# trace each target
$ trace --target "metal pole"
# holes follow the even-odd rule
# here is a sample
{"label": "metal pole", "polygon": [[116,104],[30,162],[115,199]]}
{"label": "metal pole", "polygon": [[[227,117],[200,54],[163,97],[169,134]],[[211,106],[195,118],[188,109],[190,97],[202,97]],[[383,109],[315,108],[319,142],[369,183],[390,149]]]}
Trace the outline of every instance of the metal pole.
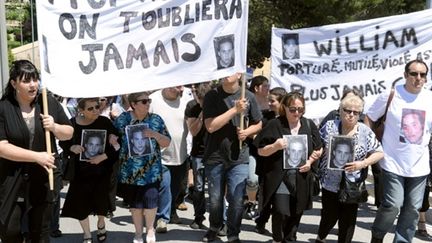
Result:
{"label": "metal pole", "polygon": [[5,1],[0,1],[0,72],[1,90],[1,95],[3,94],[4,88],[8,82],[9,76],[8,69],[9,71],[8,62],[8,56],[7,39],[6,22],[5,5]]}

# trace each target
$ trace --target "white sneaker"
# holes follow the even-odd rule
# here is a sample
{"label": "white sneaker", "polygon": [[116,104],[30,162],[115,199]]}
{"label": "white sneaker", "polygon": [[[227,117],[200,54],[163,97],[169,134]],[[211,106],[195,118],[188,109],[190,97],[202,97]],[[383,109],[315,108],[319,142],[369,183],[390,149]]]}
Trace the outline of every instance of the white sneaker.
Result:
{"label": "white sneaker", "polygon": [[159,233],[166,233],[167,231],[167,223],[161,219],[160,218],[157,222],[156,228],[156,232]]}

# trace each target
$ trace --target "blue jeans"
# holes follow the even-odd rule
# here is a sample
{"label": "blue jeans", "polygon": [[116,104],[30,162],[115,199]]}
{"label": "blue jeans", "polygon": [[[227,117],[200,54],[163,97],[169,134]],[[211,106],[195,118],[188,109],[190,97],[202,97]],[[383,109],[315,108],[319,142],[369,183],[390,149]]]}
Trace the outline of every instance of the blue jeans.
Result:
{"label": "blue jeans", "polygon": [[202,162],[202,158],[192,157],[192,167],[194,179],[194,184],[193,188],[190,189],[190,193],[192,197],[195,215],[195,220],[200,222],[204,220],[204,215],[206,210],[205,197],[205,192],[204,188],[205,184],[205,172],[204,165]]}
{"label": "blue jeans", "polygon": [[164,165],[162,165],[162,171],[163,169],[162,178],[163,176],[159,189],[159,205],[157,211],[157,219],[162,219],[163,221],[167,223],[170,221],[171,209],[171,203],[172,199],[171,194],[171,175],[169,169]]}
{"label": "blue jeans", "polygon": [[414,236],[418,221],[419,214],[418,209],[421,208],[426,182],[427,176],[415,177],[403,177],[387,171],[382,170],[383,196],[383,200],[379,208],[374,222],[372,228],[372,236],[379,239],[383,239],[386,233],[390,231],[397,216],[399,213],[399,216],[395,232],[394,242],[411,242]]}
{"label": "blue jeans", "polygon": [[246,191],[246,183],[248,175],[248,164],[240,164],[232,166],[226,168],[223,164],[215,164],[211,165],[205,165],[205,171],[208,182],[208,186],[210,205],[209,219],[210,223],[210,230],[217,232],[223,224],[223,213],[225,188],[227,193],[226,198],[229,204],[227,211],[227,237],[229,241],[232,241],[238,239],[242,219],[243,209],[243,197]]}

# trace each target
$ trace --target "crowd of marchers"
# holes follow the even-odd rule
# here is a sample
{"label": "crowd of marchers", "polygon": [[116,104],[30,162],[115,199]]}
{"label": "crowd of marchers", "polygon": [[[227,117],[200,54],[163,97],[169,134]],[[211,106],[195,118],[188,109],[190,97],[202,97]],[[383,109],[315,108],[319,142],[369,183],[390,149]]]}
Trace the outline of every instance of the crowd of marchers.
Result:
{"label": "crowd of marchers", "polygon": [[[364,112],[365,102],[360,91],[346,88],[339,104],[318,124],[304,116],[307,109],[303,93],[277,87],[270,89],[268,79],[258,75],[249,80],[245,93],[241,89],[242,74],[236,73],[219,81],[172,87],[150,92],[140,92],[111,97],[79,98],[64,98],[49,94],[45,99],[40,91],[39,73],[31,62],[19,59],[12,64],[8,83],[0,103],[0,238],[2,243],[33,242],[49,242],[51,237],[62,237],[59,217],[69,217],[78,220],[83,232],[82,243],[109,241],[110,233],[104,221],[115,214],[116,200],[121,198],[123,205],[129,209],[135,232],[130,241],[134,243],[155,243],[158,235],[168,232],[170,223],[182,223],[176,211],[185,209],[185,195],[189,195],[194,209],[194,217],[190,227],[194,229],[206,229],[202,242],[212,242],[225,235],[229,242],[242,242],[239,237],[244,214],[255,221],[257,232],[264,235],[266,222],[272,220],[271,234],[274,243],[296,241],[298,228],[302,223],[302,213],[312,208],[314,197],[321,192],[322,206],[316,242],[324,242],[332,229],[338,224],[338,242],[351,242],[354,236],[359,205],[367,200],[365,181],[370,168],[374,174],[375,204],[378,209],[371,229],[370,242],[383,242],[385,235],[394,228],[394,242],[412,242],[414,235],[432,240],[426,229],[425,212],[429,209],[430,171],[430,132],[432,128],[432,92],[425,88],[429,68],[422,60],[414,60],[407,63],[404,70],[405,81],[397,84],[377,97],[368,110]],[[60,193],[63,180],[70,183],[64,202],[60,206]],[[91,235],[89,215],[97,215],[96,235]],[[385,119],[383,136],[375,131],[375,125]],[[50,189],[49,175],[53,171],[54,189]],[[204,226],[206,210],[209,216],[209,226]]]}

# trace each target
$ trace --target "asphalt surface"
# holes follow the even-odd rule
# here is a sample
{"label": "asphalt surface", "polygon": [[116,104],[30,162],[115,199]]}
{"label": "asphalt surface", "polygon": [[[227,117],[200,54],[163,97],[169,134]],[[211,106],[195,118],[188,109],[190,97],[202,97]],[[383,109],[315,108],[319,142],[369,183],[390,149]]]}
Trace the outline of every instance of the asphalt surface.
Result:
{"label": "asphalt surface", "polygon": [[[206,230],[195,230],[189,227],[193,219],[193,206],[187,201],[188,210],[184,211],[177,210],[182,222],[181,224],[168,224],[168,232],[163,234],[156,234],[157,242],[201,242]],[[110,219],[106,219],[107,239],[105,242],[122,243],[131,243],[134,236],[134,227],[132,223],[130,214],[127,208],[123,207],[121,201],[117,201],[118,208],[114,213],[114,217]],[[314,203],[314,209],[306,211],[301,221],[297,236],[299,242],[315,242],[320,216],[321,200],[318,196]],[[369,197],[368,203],[361,205],[359,211],[353,242],[370,242],[370,229],[372,225],[377,208],[373,204],[373,198]],[[57,243],[73,243],[82,242],[82,231],[78,221],[70,218],[60,218],[60,228],[63,234],[60,238],[52,238],[52,242]],[[266,224],[267,233],[264,235],[259,234],[254,231],[255,225],[254,221],[243,218],[240,237],[243,243],[266,242],[272,242],[271,233],[271,220]],[[91,216],[90,221],[93,237],[93,241],[97,243],[96,236],[96,227],[97,217]],[[327,238],[327,242],[337,242],[337,224]],[[394,234],[390,233],[386,235],[384,242],[392,242]],[[432,233],[431,219],[431,215],[428,215],[428,231]],[[424,239],[416,237],[412,242],[431,242]],[[215,243],[228,241],[226,237],[220,237]],[[62,203],[67,191],[67,186],[62,191]],[[208,226],[208,220],[203,223]],[[206,214],[207,219],[209,214]]]}

